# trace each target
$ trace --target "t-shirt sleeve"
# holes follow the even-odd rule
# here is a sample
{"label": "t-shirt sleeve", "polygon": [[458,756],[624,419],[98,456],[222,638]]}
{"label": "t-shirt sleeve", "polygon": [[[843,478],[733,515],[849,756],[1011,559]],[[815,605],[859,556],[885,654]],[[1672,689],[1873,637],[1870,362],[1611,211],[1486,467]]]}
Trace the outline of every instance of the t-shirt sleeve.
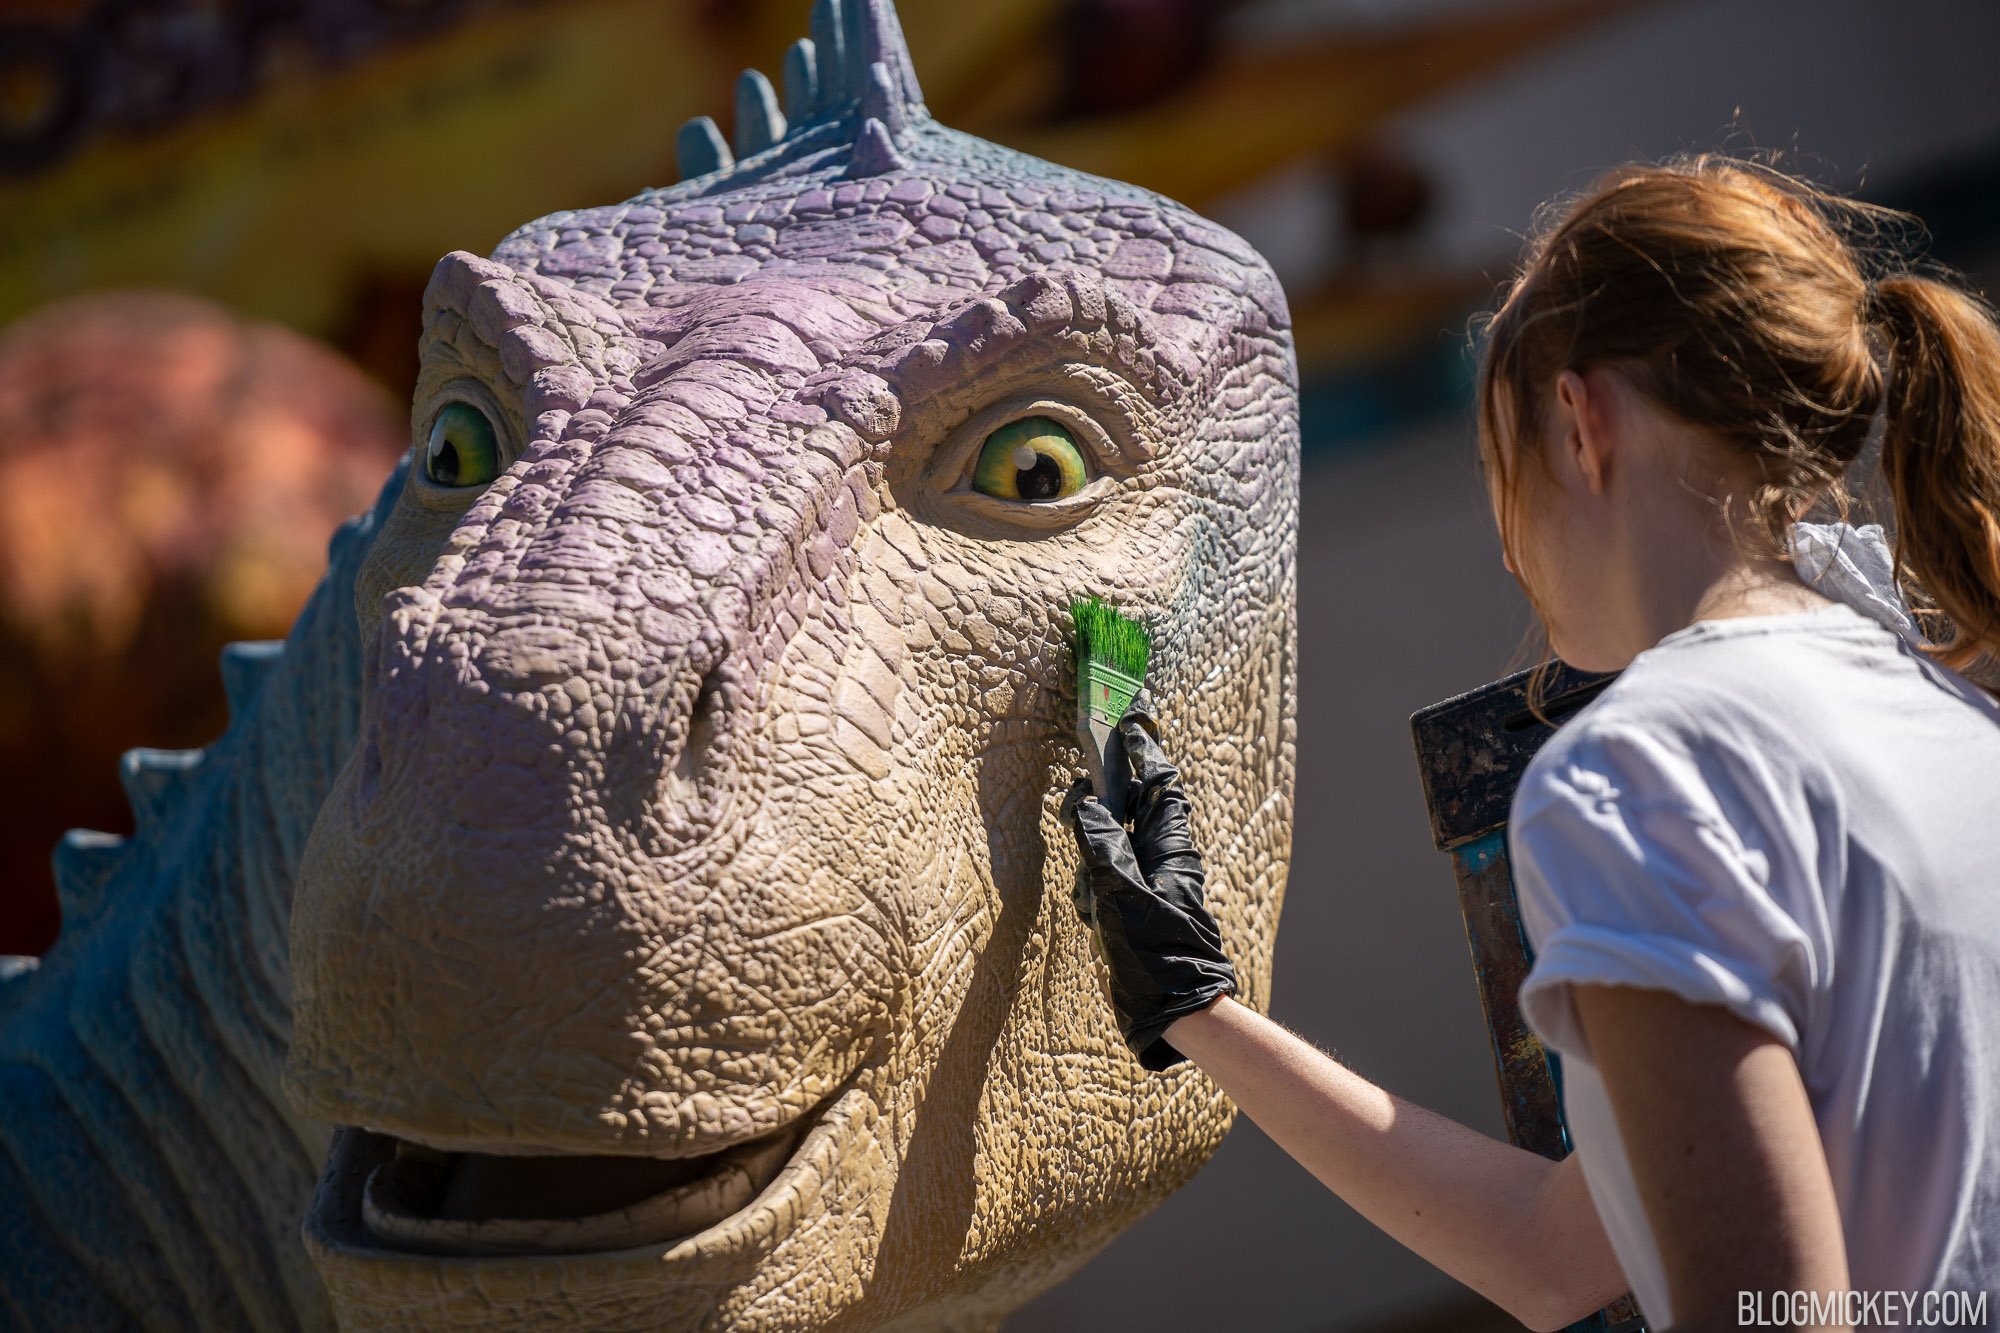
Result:
{"label": "t-shirt sleeve", "polygon": [[1523,924],[1536,955],[1519,997],[1525,1019],[1545,1044],[1566,1056],[1590,1059],[1571,996],[1576,985],[1622,985],[1669,992],[1690,1003],[1720,1006],[1797,1049],[1821,967],[1824,912],[1814,880],[1817,836],[1795,800],[1764,766],[1687,746],[1677,737],[1602,729],[1564,740],[1530,766],[1514,805],[1509,846]]}

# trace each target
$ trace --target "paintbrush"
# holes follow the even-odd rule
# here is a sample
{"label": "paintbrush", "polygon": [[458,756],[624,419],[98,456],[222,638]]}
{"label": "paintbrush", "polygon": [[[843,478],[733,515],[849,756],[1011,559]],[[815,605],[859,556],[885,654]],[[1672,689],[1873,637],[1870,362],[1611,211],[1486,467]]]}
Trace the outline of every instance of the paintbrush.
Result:
{"label": "paintbrush", "polygon": [[1076,636],[1075,649],[1078,677],[1078,737],[1096,796],[1116,820],[1124,821],[1130,775],[1118,724],[1143,685],[1150,649],[1150,637],[1143,626],[1096,597],[1073,601],[1070,608]]}

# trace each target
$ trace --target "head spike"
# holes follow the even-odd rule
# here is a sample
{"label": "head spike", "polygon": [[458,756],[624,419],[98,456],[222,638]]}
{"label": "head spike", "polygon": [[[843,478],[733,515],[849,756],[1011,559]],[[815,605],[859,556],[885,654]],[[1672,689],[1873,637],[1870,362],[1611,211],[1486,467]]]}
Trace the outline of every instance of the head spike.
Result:
{"label": "head spike", "polygon": [[887,128],[880,119],[869,117],[864,121],[861,132],[852,150],[848,175],[852,178],[863,178],[906,168],[910,165],[891,137]]}
{"label": "head spike", "polygon": [[[680,127],[676,144],[683,181],[729,172],[739,160],[766,154],[789,137],[797,140],[807,128],[838,122],[853,139],[848,151],[850,176],[871,176],[907,165],[911,124],[925,115],[910,53],[892,0],[813,0],[810,36],[795,42],[786,53],[783,68],[784,104],[782,111],[769,80],[759,71],[746,70],[737,82],[733,149],[710,118],[699,117]],[[787,169],[784,161],[773,161],[765,171]]]}
{"label": "head spike", "polygon": [[766,76],[756,69],[746,69],[739,78],[736,89],[735,123],[733,139],[735,155],[739,159],[749,157],[770,147],[784,137],[787,119],[779,109],[775,92]]}
{"label": "head spike", "polygon": [[815,45],[811,38],[801,38],[787,50],[783,64],[783,79],[785,114],[791,122],[797,122],[810,116],[818,106],[818,82]]}
{"label": "head spike", "polygon": [[877,64],[886,66],[895,97],[909,109],[921,108],[923,101],[911,55],[897,15],[894,0],[847,0],[851,8],[849,65],[855,72],[855,88],[858,93],[866,87],[864,80],[870,67]]}
{"label": "head spike", "polygon": [[861,113],[864,118],[871,118],[882,123],[891,141],[900,146],[906,125],[905,108],[893,85],[893,77],[884,63],[876,62],[869,67],[861,102]]}
{"label": "head spike", "polygon": [[815,0],[810,21],[811,38],[817,51],[817,109],[825,110],[838,105],[853,95],[847,87],[844,25],[842,0]]}
{"label": "head spike", "polygon": [[849,98],[862,96],[865,92],[868,63],[865,53],[867,42],[867,0],[843,0],[842,14],[843,42],[843,83]]}
{"label": "head spike", "polygon": [[691,179],[726,169],[734,164],[734,157],[712,118],[701,116],[686,122],[678,132],[676,143],[678,166],[682,180]]}

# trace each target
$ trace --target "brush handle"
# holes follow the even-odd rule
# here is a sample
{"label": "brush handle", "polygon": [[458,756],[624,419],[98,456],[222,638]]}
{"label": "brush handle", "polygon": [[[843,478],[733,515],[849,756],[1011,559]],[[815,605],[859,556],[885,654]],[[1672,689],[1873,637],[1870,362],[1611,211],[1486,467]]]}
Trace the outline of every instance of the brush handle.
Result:
{"label": "brush handle", "polygon": [[1080,709],[1078,730],[1084,758],[1091,782],[1098,799],[1121,824],[1125,819],[1130,781],[1130,769],[1122,736],[1114,725],[1099,720]]}

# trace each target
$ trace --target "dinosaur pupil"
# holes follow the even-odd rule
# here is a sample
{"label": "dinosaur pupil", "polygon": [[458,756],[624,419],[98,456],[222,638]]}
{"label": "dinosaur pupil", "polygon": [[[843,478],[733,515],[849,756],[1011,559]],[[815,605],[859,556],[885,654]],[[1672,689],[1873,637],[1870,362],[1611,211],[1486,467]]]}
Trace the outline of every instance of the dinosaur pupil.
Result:
{"label": "dinosaur pupil", "polygon": [[1056,459],[1047,454],[1037,454],[1032,466],[1018,470],[1016,482],[1017,492],[1023,499],[1036,500],[1055,498],[1061,494],[1063,483],[1062,469]]}
{"label": "dinosaur pupil", "polygon": [[425,465],[428,478],[441,485],[461,488],[485,484],[499,474],[503,462],[492,423],[482,411],[466,402],[451,402],[440,411],[432,427]]}

